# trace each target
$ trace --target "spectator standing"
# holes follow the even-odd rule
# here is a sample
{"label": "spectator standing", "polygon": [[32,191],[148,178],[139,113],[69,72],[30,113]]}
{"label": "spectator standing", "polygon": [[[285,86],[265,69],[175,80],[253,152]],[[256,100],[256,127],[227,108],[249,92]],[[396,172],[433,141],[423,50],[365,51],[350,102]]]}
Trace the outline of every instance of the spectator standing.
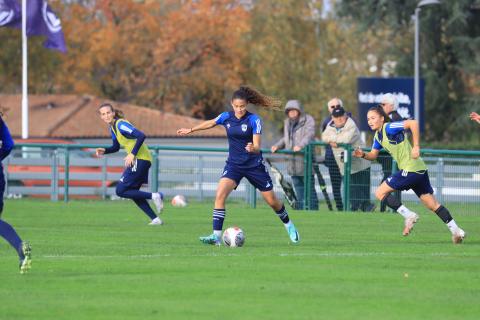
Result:
{"label": "spectator standing", "polygon": [[[285,113],[287,117],[284,122],[284,136],[270,148],[273,154],[280,149],[284,149],[291,150],[299,153],[292,155],[288,162],[287,173],[291,176],[298,202],[296,209],[303,209],[305,204],[304,191],[304,156],[300,153],[305,146],[314,141],[315,137],[315,121],[313,117],[305,113],[302,104],[297,100],[289,100],[285,106]],[[315,181],[313,175],[310,178],[311,197],[309,207],[312,210],[318,210],[318,198],[315,189]]]}
{"label": "spectator standing", "polygon": [[[327,167],[329,172],[332,189],[337,210],[339,211],[343,211],[343,205],[341,191],[341,187],[342,177],[337,164],[330,145],[327,145],[325,149],[325,158],[324,163]],[[343,107],[343,103],[341,99],[336,97],[328,101],[327,105],[329,113],[329,116],[323,120],[321,130],[324,131],[328,125],[332,122],[332,118],[331,114],[333,110],[337,107]]]}
{"label": "spectator standing", "polygon": [[[351,144],[353,148],[357,148],[365,146],[365,144],[361,137],[359,129],[353,120],[346,113],[342,107],[336,107],[332,112],[332,122],[327,126],[322,135],[322,140],[327,143],[332,147],[332,151],[340,172],[343,177],[345,175],[344,160],[344,148],[338,146],[338,144]],[[352,211],[374,211],[375,205],[370,202],[370,163],[364,159],[358,158],[352,158],[351,169],[350,192],[350,202]]]}

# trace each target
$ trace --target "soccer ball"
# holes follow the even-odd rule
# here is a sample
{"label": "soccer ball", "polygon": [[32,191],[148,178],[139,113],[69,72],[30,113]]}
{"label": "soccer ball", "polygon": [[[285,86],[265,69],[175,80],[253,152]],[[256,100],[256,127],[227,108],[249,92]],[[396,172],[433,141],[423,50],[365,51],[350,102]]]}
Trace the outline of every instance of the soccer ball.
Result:
{"label": "soccer ball", "polygon": [[187,205],[187,201],[186,198],[182,195],[177,195],[173,197],[171,201],[171,204],[176,207],[185,207]]}
{"label": "soccer ball", "polygon": [[230,227],[225,230],[222,237],[223,242],[226,246],[233,247],[240,247],[244,245],[245,240],[245,236],[241,228],[234,226],[236,227]]}

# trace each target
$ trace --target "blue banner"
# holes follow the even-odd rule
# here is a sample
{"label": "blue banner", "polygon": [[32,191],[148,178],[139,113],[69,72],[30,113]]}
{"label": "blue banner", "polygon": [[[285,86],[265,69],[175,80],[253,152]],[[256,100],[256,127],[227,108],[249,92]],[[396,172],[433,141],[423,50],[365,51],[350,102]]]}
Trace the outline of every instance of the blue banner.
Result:
{"label": "blue banner", "polygon": [[[383,94],[392,93],[397,99],[399,103],[397,111],[404,119],[414,119],[414,78],[373,78],[361,77],[357,79],[357,92],[358,106],[357,113],[359,118],[358,121],[360,131],[370,131],[367,121],[367,115],[368,109],[381,103]],[[420,119],[420,130],[424,131],[424,80],[420,79],[419,103]]]}

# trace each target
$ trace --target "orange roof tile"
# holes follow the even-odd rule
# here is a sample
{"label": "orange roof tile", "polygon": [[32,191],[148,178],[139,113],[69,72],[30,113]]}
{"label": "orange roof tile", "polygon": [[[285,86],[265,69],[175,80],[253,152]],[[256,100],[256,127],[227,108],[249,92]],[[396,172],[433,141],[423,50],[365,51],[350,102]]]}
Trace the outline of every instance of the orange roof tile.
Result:
{"label": "orange roof tile", "polygon": [[[97,109],[99,105],[107,100],[89,96],[67,95],[29,95],[29,137],[46,138],[109,138],[110,134],[104,122],[98,116]],[[189,128],[199,124],[202,120],[143,107],[110,101],[116,108],[123,111],[127,120],[151,138],[176,137],[176,130],[181,127]],[[7,109],[5,118],[13,137],[21,137],[22,127],[21,95],[0,94],[0,105]],[[194,132],[191,137],[226,137],[225,130],[219,126],[207,131]]]}

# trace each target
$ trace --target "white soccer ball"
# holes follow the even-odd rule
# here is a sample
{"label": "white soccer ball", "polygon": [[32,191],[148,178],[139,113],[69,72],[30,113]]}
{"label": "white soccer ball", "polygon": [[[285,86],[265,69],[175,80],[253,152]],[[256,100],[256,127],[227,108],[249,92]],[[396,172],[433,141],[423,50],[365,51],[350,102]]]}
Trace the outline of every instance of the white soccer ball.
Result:
{"label": "white soccer ball", "polygon": [[185,197],[186,196],[181,195],[177,195],[173,197],[171,201],[171,204],[176,207],[185,207],[187,205],[187,201]]}
{"label": "white soccer ball", "polygon": [[244,245],[245,240],[245,236],[241,228],[234,226],[236,227],[230,227],[225,230],[222,237],[223,242],[226,246],[233,247],[240,247]]}

